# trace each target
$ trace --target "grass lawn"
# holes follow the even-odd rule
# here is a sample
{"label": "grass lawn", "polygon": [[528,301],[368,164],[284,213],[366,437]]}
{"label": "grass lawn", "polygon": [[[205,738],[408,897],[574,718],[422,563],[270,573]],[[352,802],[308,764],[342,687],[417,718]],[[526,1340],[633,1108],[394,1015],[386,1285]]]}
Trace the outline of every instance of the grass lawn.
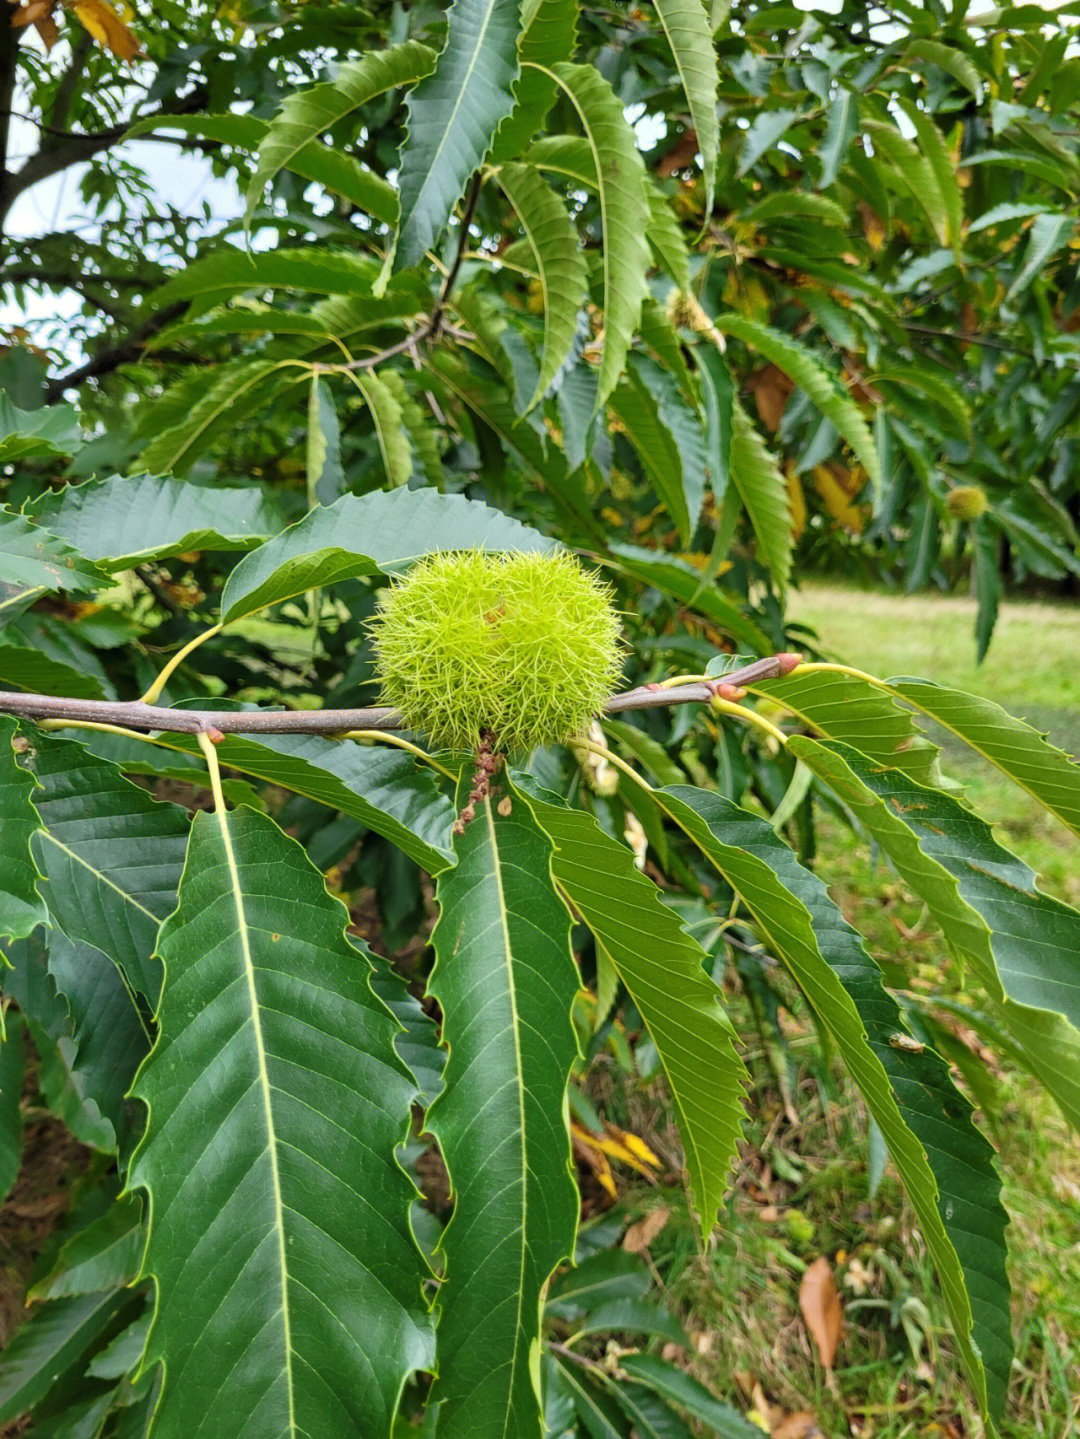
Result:
{"label": "grass lawn", "polygon": [[[731,1003],[753,1078],[743,1163],[713,1255],[698,1257],[686,1222],[670,1221],[651,1247],[657,1272],[695,1340],[697,1373],[722,1393],[759,1412],[772,1434],[881,1439],[967,1439],[981,1432],[952,1348],[937,1281],[913,1217],[890,1169],[874,1198],[869,1193],[867,1123],[861,1101],[821,1050],[798,999],[780,1012],[780,1034],[759,1028],[744,994]],[[993,1114],[982,1115],[1003,1160],[1017,1357],[1003,1434],[1008,1439],[1069,1439],[1080,1434],[1080,1145],[1032,1082],[1004,1066],[967,1034],[983,1064],[979,1087]],[[871,672],[936,678],[993,698],[1038,726],[1071,753],[1080,753],[1080,685],[1071,658],[1080,646],[1080,607],[1007,604],[989,655],[981,668],[973,665],[973,606],[967,600],[870,594],[837,585],[807,584],[793,597],[792,617],[816,629],[825,652]],[[838,822],[822,823],[817,868],[892,980],[962,996],[965,983],[934,927],[896,875]],[[998,838],[1035,868],[1049,892],[1080,902],[1080,845],[1027,796],[942,733],[945,771],[963,782],[983,815],[999,820]],[[845,1335],[832,1376],[823,1371],[799,1314],[799,1280],[808,1263],[822,1254],[832,1262],[845,1312]],[[641,1124],[648,1109],[629,1101],[623,1121]],[[658,1202],[655,1192],[635,1196],[642,1206]]]}

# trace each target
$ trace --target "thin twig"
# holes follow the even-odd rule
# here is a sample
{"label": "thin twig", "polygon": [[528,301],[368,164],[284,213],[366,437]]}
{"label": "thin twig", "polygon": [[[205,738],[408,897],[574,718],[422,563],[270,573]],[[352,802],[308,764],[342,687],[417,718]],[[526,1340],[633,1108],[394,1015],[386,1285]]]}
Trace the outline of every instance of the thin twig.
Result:
{"label": "thin twig", "polygon": [[[134,730],[200,734],[216,730],[224,734],[260,734],[275,733],[341,735],[351,730],[390,731],[406,728],[398,711],[380,706],[358,709],[224,711],[166,708],[140,702],[115,702],[0,691],[0,712],[33,719],[84,721],[124,726]],[[645,685],[612,697],[604,707],[604,714],[614,715],[634,710],[713,701],[715,688],[702,682],[671,689]],[[722,676],[724,684],[748,684],[790,673],[799,657],[782,653],[752,663]]]}
{"label": "thin twig", "polygon": [[456,251],[453,262],[445,277],[439,297],[431,317],[427,332],[429,338],[437,338],[442,322],[443,314],[447,306],[463,262],[468,241],[470,227],[477,205],[482,184],[482,175],[477,171],[470,185],[460,224]]}

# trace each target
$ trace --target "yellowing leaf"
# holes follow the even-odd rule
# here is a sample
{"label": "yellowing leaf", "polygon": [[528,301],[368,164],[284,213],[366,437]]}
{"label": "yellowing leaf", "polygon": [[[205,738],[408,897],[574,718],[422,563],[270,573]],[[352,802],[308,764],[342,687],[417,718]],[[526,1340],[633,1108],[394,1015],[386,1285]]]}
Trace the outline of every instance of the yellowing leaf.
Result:
{"label": "yellowing leaf", "polygon": [[130,64],[140,52],[141,47],[137,39],[107,0],[79,0],[71,7],[83,26],[100,45]]}
{"label": "yellowing leaf", "polygon": [[786,483],[792,519],[792,537],[796,543],[805,531],[808,515],[806,500],[799,474],[793,467],[788,466],[785,471]]}
{"label": "yellowing leaf", "polygon": [[856,534],[862,533],[866,518],[864,507],[853,503],[849,490],[842,482],[832,465],[815,466],[812,472],[815,489],[823,501],[827,510],[837,524]]}

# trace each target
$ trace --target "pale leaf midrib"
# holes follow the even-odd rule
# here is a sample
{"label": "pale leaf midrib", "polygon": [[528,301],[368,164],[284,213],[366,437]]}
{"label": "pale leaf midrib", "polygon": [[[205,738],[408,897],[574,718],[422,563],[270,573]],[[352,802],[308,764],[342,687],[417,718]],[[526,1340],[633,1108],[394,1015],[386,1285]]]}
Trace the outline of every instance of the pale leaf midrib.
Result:
{"label": "pale leaf midrib", "polygon": [[251,1011],[252,1030],[255,1040],[259,1084],[263,1099],[273,1192],[274,1222],[278,1243],[281,1290],[281,1309],[284,1332],[285,1366],[289,1435],[299,1439],[300,1433],[296,1422],[292,1365],[292,1345],[282,1196],[277,1149],[277,1140],[271,1100],[271,1093],[255,978],[255,967],[251,952],[241,883],[226,812],[219,807],[216,811],[237,917],[238,932]]}
{"label": "pale leaf midrib", "polygon": [[525,1260],[528,1247],[527,1213],[529,1176],[524,1101],[524,1084],[521,1055],[520,1023],[513,967],[513,954],[509,930],[508,913],[502,879],[500,855],[490,797],[485,799],[485,816],[493,858],[493,869],[506,962],[507,982],[512,1014],[512,1026],[521,1144],[522,1183],[521,1243],[513,1351],[507,1395],[508,1400],[503,1422],[502,1439],[513,1439],[508,1430],[512,1408],[512,1399],[518,1361],[525,1291]]}

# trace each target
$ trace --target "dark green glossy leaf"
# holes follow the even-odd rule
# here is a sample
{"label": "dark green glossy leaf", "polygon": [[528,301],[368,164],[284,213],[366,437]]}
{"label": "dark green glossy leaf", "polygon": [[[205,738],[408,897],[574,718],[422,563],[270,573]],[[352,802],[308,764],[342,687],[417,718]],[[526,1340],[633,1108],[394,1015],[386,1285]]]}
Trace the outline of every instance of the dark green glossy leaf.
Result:
{"label": "dark green glossy leaf", "polygon": [[626,1362],[620,1364],[628,1375],[661,1394],[687,1412],[691,1417],[707,1426],[708,1432],[718,1439],[756,1439],[760,1431],[736,1410],[714,1398],[710,1391],[690,1374],[665,1360],[649,1354],[639,1353],[624,1356]]}
{"label": "dark green glossy leaf", "polygon": [[103,1215],[80,1228],[62,1244],[47,1274],[34,1284],[28,1295],[29,1300],[54,1299],[103,1292],[131,1284],[138,1271],[145,1237],[141,1222],[141,1204],[135,1196],[127,1196],[108,1205]]}
{"label": "dark green glossy leaf", "polygon": [[787,966],[839,1050],[888,1143],[934,1259],[963,1364],[985,1414],[995,1421],[1003,1404],[1012,1352],[1004,1243],[1005,1215],[992,1148],[971,1121],[970,1105],[957,1093],[942,1058],[920,1045],[911,1046],[897,1006],[882,984],[880,972],[831,900],[822,881],[803,867],[767,823],[722,797],[686,786],[654,791],[654,797],[736,891],[752,914],[768,945]]}
{"label": "dark green glossy leaf", "polygon": [[898,771],[880,767],[848,747],[794,737],[791,749],[842,797],[924,903],[955,952],[970,965],[1033,1069],[1076,1127],[1080,1129],[1080,913],[1039,890],[1032,870],[996,843],[990,826],[951,796],[919,784]]}
{"label": "dark green glossy leaf", "polygon": [[[458,864],[438,882],[440,917],[432,938],[437,962],[428,987],[443,1011],[443,1039],[449,1050],[443,1092],[429,1111],[427,1125],[438,1139],[456,1196],[454,1214],[445,1233],[446,1279],[440,1294],[439,1375],[431,1398],[441,1403],[439,1433],[447,1439],[484,1434],[540,1435],[539,1353],[541,1294],[553,1269],[572,1252],[579,1202],[571,1168],[566,1089],[576,1045],[569,1012],[579,981],[569,947],[570,920],[549,879],[552,847],[521,797],[513,795],[510,815],[500,814],[491,798],[478,802],[476,815],[457,841]],[[459,795],[463,805],[469,788],[464,780]]]}
{"label": "dark green glossy leaf", "polygon": [[392,493],[379,492],[361,496],[346,495],[329,507],[313,509],[304,519],[242,560],[227,578],[221,601],[223,623],[237,619],[315,587],[324,587],[348,578],[402,569],[429,551],[474,548],[497,550],[547,550],[555,544],[520,522],[461,495],[438,495],[430,490],[402,490]]}
{"label": "dark green glossy leaf", "polygon": [[158,1039],[133,1088],[148,1107],[148,1129],[133,1162],[130,1184],[150,1192],[150,1234],[144,1269],[156,1279],[158,1303],[147,1356],[164,1362],[164,1385],[155,1423],[158,1436],[191,1435],[192,1414],[212,1414],[219,1432],[305,1433],[311,1439],[338,1439],[343,1431],[387,1433],[409,1372],[430,1363],[430,1337],[420,1298],[422,1266],[406,1226],[412,1188],[393,1157],[407,1126],[413,1088],[393,1050],[394,1021],[368,987],[368,964],[345,937],[346,915],[300,847],[265,816],[243,810],[196,815],[177,908],[163,929],[159,949],[166,975]]}
{"label": "dark green glossy leaf", "polygon": [[133,1296],[126,1290],[82,1295],[49,1303],[40,1308],[16,1333],[0,1357],[0,1423],[24,1413],[44,1398],[58,1381],[109,1337],[133,1306]]}
{"label": "dark green glossy leaf", "polygon": [[48,970],[68,1011],[71,1037],[77,1049],[73,1062],[74,1078],[85,1100],[92,1101],[114,1132],[113,1147],[118,1146],[126,1154],[134,1107],[125,1098],[136,1071],[149,1046],[148,1022],[115,962],[86,942],[72,942],[57,928],[47,934]]}
{"label": "dark green glossy leaf", "polygon": [[517,45],[522,26],[520,0],[453,0],[448,15],[447,43],[436,62],[434,71],[407,96],[408,132],[400,157],[401,218],[394,259],[397,269],[416,265],[438,240],[455,205],[489,149],[500,121],[510,114],[514,104],[512,88],[519,72]]}
{"label": "dark green glossy leaf", "polygon": [[745,1070],[734,1046],[734,1032],[720,1004],[720,993],[705,973],[705,952],[684,930],[676,914],[661,903],[657,889],[635,866],[631,849],[606,835],[591,814],[552,802],[553,798],[523,778],[529,804],[556,847],[551,863],[555,879],[614,967],[646,1025],[659,1054],[679,1124],[692,1193],[703,1238],[711,1232],[727,1185],[741,1127]]}
{"label": "dark green glossy leaf", "polygon": [[41,786],[35,798],[42,825],[34,840],[34,852],[45,881],[43,892],[52,917],[69,939],[101,948],[121,970],[128,985],[155,1003],[160,990],[161,966],[153,957],[159,923],[173,908],[187,838],[188,816],[179,806],[155,801],[141,788],[123,778],[117,769],[77,744],[36,733],[26,762]]}
{"label": "dark green glossy leaf", "polygon": [[0,1038],[0,1204],[7,1197],[19,1174],[22,1152],[23,1121],[20,1107],[25,1069],[25,1027],[21,1014],[14,1010],[4,1013],[4,1033]]}
{"label": "dark green glossy leaf", "polygon": [[18,939],[28,936],[38,924],[47,923],[47,911],[38,889],[39,874],[31,856],[31,838],[41,823],[32,800],[36,786],[33,776],[16,762],[13,744],[16,738],[17,724],[12,717],[0,716],[0,898],[0,936]]}
{"label": "dark green glossy leaf", "polygon": [[112,572],[190,551],[251,549],[282,528],[283,516],[271,497],[257,488],[206,487],[160,475],[145,474],[130,477],[116,476],[47,492],[32,503],[34,518]]}

